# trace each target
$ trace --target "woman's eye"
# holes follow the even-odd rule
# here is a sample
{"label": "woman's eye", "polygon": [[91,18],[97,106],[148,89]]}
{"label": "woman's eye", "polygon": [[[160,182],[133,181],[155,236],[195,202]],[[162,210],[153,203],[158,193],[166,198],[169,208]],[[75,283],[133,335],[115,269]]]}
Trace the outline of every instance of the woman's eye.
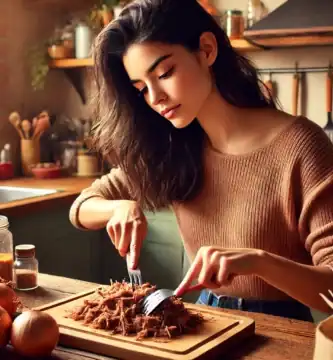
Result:
{"label": "woman's eye", "polygon": [[169,70],[165,73],[160,76],[159,75],[159,79],[164,79],[169,77],[173,74],[174,70],[174,67],[171,67],[170,70]]}

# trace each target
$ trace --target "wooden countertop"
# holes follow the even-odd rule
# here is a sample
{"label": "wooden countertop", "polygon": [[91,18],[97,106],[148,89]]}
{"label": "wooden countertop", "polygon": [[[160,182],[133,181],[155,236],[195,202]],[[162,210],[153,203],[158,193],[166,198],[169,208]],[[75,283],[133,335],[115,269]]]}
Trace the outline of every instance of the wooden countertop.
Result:
{"label": "wooden countertop", "polygon": [[[236,313],[251,317],[256,321],[256,334],[246,340],[240,345],[230,349],[224,358],[230,360],[293,360],[297,359],[308,360],[312,360],[314,347],[315,325],[311,323],[299,321],[256,313],[249,313],[232,310],[222,310],[232,313]],[[25,305],[29,307],[37,307],[96,287],[97,284],[66,278],[48,275],[40,273],[39,280],[40,287],[32,292],[18,292],[18,294]],[[78,349],[64,348],[59,346],[48,360],[110,360],[111,358],[77,350]],[[23,360],[23,358],[13,353],[10,347],[0,351],[0,359],[5,360]]]}
{"label": "wooden countertop", "polygon": [[71,204],[74,200],[83,189],[89,187],[96,178],[94,177],[89,178],[87,177],[65,177],[63,178],[42,180],[33,178],[17,178],[9,180],[0,181],[0,186],[26,187],[31,188],[53,189],[60,190],[60,192],[43,196],[38,196],[6,203],[0,203],[0,214],[8,216],[19,216],[24,214],[27,212],[45,210],[63,204]]}

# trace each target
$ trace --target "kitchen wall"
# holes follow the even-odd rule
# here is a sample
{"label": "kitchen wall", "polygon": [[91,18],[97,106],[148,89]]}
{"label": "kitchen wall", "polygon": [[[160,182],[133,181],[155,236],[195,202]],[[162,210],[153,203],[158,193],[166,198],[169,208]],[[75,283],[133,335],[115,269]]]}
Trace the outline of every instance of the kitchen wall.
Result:
{"label": "kitchen wall", "polygon": [[8,122],[8,116],[11,111],[18,110],[22,115],[31,117],[45,107],[56,113],[63,112],[71,116],[87,116],[87,106],[82,106],[79,97],[67,80],[62,71],[51,70],[47,78],[45,90],[34,92],[31,87],[29,70],[28,53],[34,45],[40,44],[50,36],[55,26],[72,11],[76,12],[89,7],[94,0],[0,0],[0,116],[0,150],[7,141],[12,145],[16,162],[16,171],[19,167],[18,160],[19,139],[15,130]]}
{"label": "kitchen wall", "polygon": [[[259,68],[290,67],[294,67],[295,61],[298,62],[299,67],[316,66],[328,66],[329,60],[333,60],[333,45],[326,47],[314,47],[294,49],[274,50],[254,52],[250,52],[246,54],[255,64]],[[318,74],[310,74],[306,75],[302,94],[299,95],[303,103],[299,105],[299,111],[321,126],[325,126],[327,119],[325,104],[326,95],[325,94],[325,72]],[[278,96],[284,110],[290,112],[291,110],[291,98],[292,94],[291,90],[292,78],[292,74],[284,75],[273,75],[273,81],[277,80]],[[222,11],[225,9],[238,9],[246,11],[247,4],[247,0],[215,0],[216,7]],[[270,12],[286,1],[280,0],[262,0]],[[264,80],[269,75],[263,75]]]}
{"label": "kitchen wall", "polygon": [[[27,54],[33,45],[38,44],[49,36],[57,23],[71,11],[89,7],[94,0],[1,0],[0,5],[0,116],[0,150],[6,141],[12,144],[15,158],[18,159],[18,137],[14,129],[8,122],[8,114],[15,109],[21,111],[23,116],[30,116],[46,107],[57,113],[64,112],[70,116],[88,117],[88,106],[83,106],[77,94],[69,83],[63,72],[58,70],[51,70],[47,78],[45,91],[34,92],[30,87],[29,68]],[[333,47],[321,47],[319,48],[311,48],[250,52],[246,55],[254,62],[257,67],[292,67],[297,60],[300,66],[326,66],[329,60],[333,58]],[[300,96],[304,100],[300,107],[300,111],[314,121],[322,126],[326,123],[327,116],[325,112],[325,74],[309,74],[306,78],[304,94]],[[277,75],[272,78],[277,81],[279,98],[284,110],[291,111],[291,75]],[[216,6],[221,10],[232,8],[246,9],[247,0],[215,0]],[[283,0],[263,0],[270,11],[282,4]]]}

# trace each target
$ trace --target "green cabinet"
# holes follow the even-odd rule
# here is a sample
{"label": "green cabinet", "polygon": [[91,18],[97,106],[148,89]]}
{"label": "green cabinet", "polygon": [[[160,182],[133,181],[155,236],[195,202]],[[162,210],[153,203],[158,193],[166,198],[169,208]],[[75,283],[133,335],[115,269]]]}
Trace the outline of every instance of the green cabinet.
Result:
{"label": "green cabinet", "polygon": [[[68,216],[70,206],[60,206],[46,212],[36,212],[18,217],[9,217],[10,227],[13,234],[14,244],[35,244],[40,272],[106,284],[110,283],[110,279],[119,281],[128,280],[126,261],[118,254],[104,229],[99,231],[85,231],[76,229],[70,222]],[[148,233],[143,245],[140,258],[140,267],[142,271],[143,280],[155,284],[159,287],[172,289],[176,288],[182,279],[188,267],[188,264],[181,238],[178,229],[175,217],[172,211],[167,210],[154,213],[146,213],[148,224]]]}
{"label": "green cabinet", "polygon": [[101,256],[101,232],[97,231],[81,231],[74,228],[68,219],[69,207],[63,206],[51,209],[50,211],[28,213],[23,216],[16,217],[12,215],[9,219],[10,225],[10,229],[13,234],[14,245],[21,244],[34,244],[36,247],[36,255],[39,261],[39,271],[45,273],[91,281],[98,281],[101,276],[101,270],[97,265]]}
{"label": "green cabinet", "polygon": [[[184,260],[184,252],[182,243],[174,216],[171,211],[163,211],[155,213],[146,213],[148,224],[148,233],[143,245],[141,252],[139,265],[142,272],[143,280],[159,286],[160,287],[173,288],[177,286],[182,277],[182,272]],[[117,280],[128,279],[125,261],[125,259],[121,258],[115,250],[105,231],[102,242],[102,259],[101,263],[103,276],[101,281],[108,282],[110,278]]]}

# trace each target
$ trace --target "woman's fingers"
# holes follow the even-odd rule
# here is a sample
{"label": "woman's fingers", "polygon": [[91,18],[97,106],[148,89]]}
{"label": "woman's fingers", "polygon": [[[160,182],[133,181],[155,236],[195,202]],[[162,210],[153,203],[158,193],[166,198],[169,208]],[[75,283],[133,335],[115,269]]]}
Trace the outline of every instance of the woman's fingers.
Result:
{"label": "woman's fingers", "polygon": [[141,247],[143,239],[141,237],[140,229],[140,225],[138,221],[134,221],[132,228],[130,243],[130,263],[133,270],[137,267],[139,258],[140,256]]}
{"label": "woman's fingers", "polygon": [[180,297],[190,288],[192,283],[198,276],[201,270],[202,265],[202,261],[201,257],[196,257],[186,274],[182,281],[174,292],[176,296],[180,296]]}
{"label": "woman's fingers", "polygon": [[198,283],[202,285],[205,288],[216,288],[220,286],[216,283],[216,274],[217,268],[211,263],[210,258],[206,257],[203,258],[202,267],[200,273],[198,277]]}
{"label": "woman's fingers", "polygon": [[117,249],[118,247],[118,242],[115,229],[115,225],[110,221],[109,221],[106,227],[107,232],[112,242]]}
{"label": "woman's fingers", "polygon": [[220,265],[218,268],[217,274],[216,275],[217,283],[221,284],[220,285],[220,286],[225,285],[229,285],[232,281],[235,276],[230,271],[230,267],[228,262],[226,258],[225,257],[221,257],[220,261]]}
{"label": "woman's fingers", "polygon": [[126,224],[126,223],[121,226],[120,238],[119,243],[117,248],[120,255],[124,257],[127,253],[129,250],[129,246],[131,239],[132,226],[130,224]]}

